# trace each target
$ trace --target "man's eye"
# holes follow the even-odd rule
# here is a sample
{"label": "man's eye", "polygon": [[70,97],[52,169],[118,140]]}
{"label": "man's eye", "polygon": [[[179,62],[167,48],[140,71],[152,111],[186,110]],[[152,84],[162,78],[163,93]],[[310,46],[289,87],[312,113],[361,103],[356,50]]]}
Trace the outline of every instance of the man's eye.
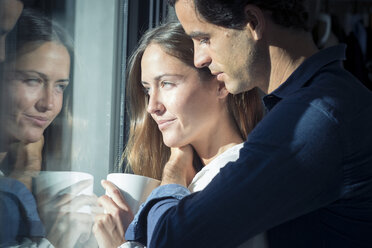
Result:
{"label": "man's eye", "polygon": [[199,41],[200,44],[205,44],[209,42],[209,38],[201,38]]}

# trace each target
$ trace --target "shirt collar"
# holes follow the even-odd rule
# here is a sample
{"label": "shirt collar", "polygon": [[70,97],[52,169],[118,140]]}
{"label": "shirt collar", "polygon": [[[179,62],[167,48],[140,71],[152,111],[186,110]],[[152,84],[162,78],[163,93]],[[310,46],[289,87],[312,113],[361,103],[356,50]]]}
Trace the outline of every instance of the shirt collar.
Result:
{"label": "shirt collar", "polygon": [[331,63],[336,61],[340,61],[345,59],[345,53],[346,45],[343,44],[331,47],[322,50],[306,59],[291,75],[290,77],[275,90],[270,94],[264,97],[264,102],[266,106],[269,110],[281,99],[289,95],[302,87],[323,67]]}

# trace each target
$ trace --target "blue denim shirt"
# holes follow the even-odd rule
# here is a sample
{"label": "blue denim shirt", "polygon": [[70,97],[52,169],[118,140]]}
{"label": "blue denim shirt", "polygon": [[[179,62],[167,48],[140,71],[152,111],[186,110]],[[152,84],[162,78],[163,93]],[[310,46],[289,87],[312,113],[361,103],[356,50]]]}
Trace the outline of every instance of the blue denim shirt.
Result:
{"label": "blue denim shirt", "polygon": [[208,186],[202,191],[192,194],[180,185],[165,185],[154,190],[129,227],[126,234],[126,240],[137,240],[151,247],[235,247],[244,241],[267,229],[270,248],[313,247],[371,247],[372,241],[372,93],[342,67],[345,51],[345,45],[339,45],[321,51],[307,59],[278,89],[263,98],[268,113],[252,132],[241,150],[239,159],[226,165]]}
{"label": "blue denim shirt", "polygon": [[34,197],[24,184],[14,179],[4,177],[0,175],[0,247],[7,247],[17,245],[19,240],[25,237],[29,238],[36,237],[40,238],[45,236],[45,229],[39,217],[36,203]]}

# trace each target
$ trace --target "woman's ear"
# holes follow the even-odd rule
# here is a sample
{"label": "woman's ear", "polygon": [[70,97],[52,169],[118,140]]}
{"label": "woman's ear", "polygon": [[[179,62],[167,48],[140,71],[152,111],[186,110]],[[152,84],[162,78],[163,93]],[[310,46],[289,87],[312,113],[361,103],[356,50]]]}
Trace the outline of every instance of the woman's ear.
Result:
{"label": "woman's ear", "polygon": [[218,98],[223,99],[227,97],[229,93],[227,90],[224,82],[218,82],[218,86],[217,93]]}
{"label": "woman's ear", "polygon": [[259,40],[262,38],[265,27],[266,22],[265,16],[261,9],[254,5],[249,4],[245,6],[244,10],[247,21],[246,28],[250,32],[254,40]]}

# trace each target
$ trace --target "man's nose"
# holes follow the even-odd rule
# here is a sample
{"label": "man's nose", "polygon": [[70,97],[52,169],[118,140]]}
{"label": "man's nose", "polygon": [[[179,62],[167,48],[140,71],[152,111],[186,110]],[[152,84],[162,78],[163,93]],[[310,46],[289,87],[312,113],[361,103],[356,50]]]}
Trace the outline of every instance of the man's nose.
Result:
{"label": "man's nose", "polygon": [[211,64],[212,60],[209,54],[206,50],[205,48],[199,48],[195,47],[194,56],[194,63],[195,67],[200,68],[207,67]]}

